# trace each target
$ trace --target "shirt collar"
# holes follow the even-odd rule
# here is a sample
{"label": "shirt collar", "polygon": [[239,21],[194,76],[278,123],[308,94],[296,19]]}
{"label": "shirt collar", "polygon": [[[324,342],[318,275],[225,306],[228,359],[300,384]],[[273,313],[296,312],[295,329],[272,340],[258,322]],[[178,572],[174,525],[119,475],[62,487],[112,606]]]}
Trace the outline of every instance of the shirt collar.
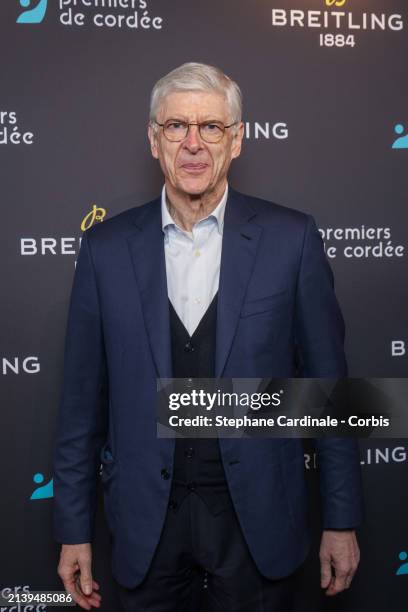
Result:
{"label": "shirt collar", "polygon": [[[214,210],[206,218],[212,217],[216,220],[219,234],[222,234],[223,230],[225,212],[225,208],[228,196],[228,183],[222,197],[220,201]],[[165,232],[166,228],[171,225],[176,225],[168,209],[166,201],[166,194],[165,185],[163,185],[161,196],[162,231]]]}

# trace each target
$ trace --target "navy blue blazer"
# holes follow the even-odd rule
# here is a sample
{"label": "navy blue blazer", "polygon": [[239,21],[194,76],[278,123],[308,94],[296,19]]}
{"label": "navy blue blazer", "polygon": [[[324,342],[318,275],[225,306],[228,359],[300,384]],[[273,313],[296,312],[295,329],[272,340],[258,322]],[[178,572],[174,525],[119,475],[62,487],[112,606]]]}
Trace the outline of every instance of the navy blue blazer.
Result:
{"label": "navy blue blazer", "polygon": [[[75,274],[68,319],[62,397],[58,416],[54,460],[54,529],[57,542],[69,544],[92,542],[98,472],[101,464],[106,519],[113,537],[112,570],[117,581],[128,588],[137,586],[144,578],[161,534],[169,499],[175,440],[156,438],[156,377],[172,377],[168,304],[160,197],[142,206],[135,207],[91,228],[84,233]],[[239,193],[230,188],[225,215],[217,312],[216,377],[292,377],[296,374],[295,356],[299,353],[303,377],[340,377],[348,375],[343,347],[344,325],[333,287],[333,279],[313,217],[301,212]],[[302,440],[296,439],[221,439],[220,448],[231,497],[250,550],[261,573],[270,579],[289,575],[305,558],[310,546]],[[355,440],[338,438],[316,440],[323,506],[324,528],[349,528],[359,525],[362,519],[362,498],[358,449]]]}

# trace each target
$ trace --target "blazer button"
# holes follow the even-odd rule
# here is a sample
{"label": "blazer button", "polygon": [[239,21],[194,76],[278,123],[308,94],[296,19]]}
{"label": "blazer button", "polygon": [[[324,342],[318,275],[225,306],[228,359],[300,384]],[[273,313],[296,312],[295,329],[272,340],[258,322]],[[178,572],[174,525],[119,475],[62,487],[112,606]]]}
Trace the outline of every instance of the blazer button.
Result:
{"label": "blazer button", "polygon": [[195,350],[194,346],[193,345],[189,340],[184,346],[184,350],[187,352],[191,352]]}
{"label": "blazer button", "polygon": [[185,450],[185,456],[188,458],[192,458],[194,455],[194,448],[190,447],[189,448]]}
{"label": "blazer button", "polygon": [[187,484],[187,489],[190,491],[194,491],[196,489],[197,485],[195,482],[191,482]]}
{"label": "blazer button", "polygon": [[161,475],[164,480],[168,480],[170,478],[170,474],[166,468],[163,468],[161,471]]}

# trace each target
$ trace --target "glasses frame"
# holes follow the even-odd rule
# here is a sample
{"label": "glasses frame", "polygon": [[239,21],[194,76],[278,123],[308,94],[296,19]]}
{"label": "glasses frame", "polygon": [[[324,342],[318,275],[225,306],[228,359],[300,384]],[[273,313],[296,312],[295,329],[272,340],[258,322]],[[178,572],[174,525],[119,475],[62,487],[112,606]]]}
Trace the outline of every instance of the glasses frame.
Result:
{"label": "glasses frame", "polygon": [[[198,126],[198,130],[201,138],[204,142],[211,144],[216,144],[222,140],[225,134],[225,130],[238,124],[238,122],[234,122],[228,125],[224,125],[223,123],[216,120],[211,121],[205,121],[201,123],[194,122],[190,123],[185,122],[181,120],[177,122],[184,123],[187,125],[187,130],[185,136],[179,140],[173,140],[169,139],[165,132],[165,127],[168,122],[173,120],[169,119],[164,123],[160,123],[155,120],[154,121],[155,124],[163,128],[163,133],[165,138],[170,142],[181,142],[187,138],[189,133],[190,126],[194,125]],[[201,130],[201,126],[213,123],[222,124],[223,128],[222,131],[222,135],[219,140],[215,141],[210,141],[206,140],[206,138],[202,136]]]}

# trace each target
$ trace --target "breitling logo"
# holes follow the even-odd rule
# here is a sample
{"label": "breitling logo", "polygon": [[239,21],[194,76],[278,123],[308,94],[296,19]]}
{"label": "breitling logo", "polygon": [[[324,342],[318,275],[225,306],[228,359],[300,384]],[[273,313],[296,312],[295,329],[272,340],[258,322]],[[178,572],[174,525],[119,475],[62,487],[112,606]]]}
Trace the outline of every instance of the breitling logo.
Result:
{"label": "breitling logo", "polygon": [[98,222],[102,222],[106,214],[106,209],[98,207],[94,203],[91,211],[84,217],[80,226],[82,231],[89,229],[94,223]]}
{"label": "breitling logo", "polygon": [[345,5],[346,4],[346,0],[325,0],[326,7],[327,6],[332,6],[341,7]]}

